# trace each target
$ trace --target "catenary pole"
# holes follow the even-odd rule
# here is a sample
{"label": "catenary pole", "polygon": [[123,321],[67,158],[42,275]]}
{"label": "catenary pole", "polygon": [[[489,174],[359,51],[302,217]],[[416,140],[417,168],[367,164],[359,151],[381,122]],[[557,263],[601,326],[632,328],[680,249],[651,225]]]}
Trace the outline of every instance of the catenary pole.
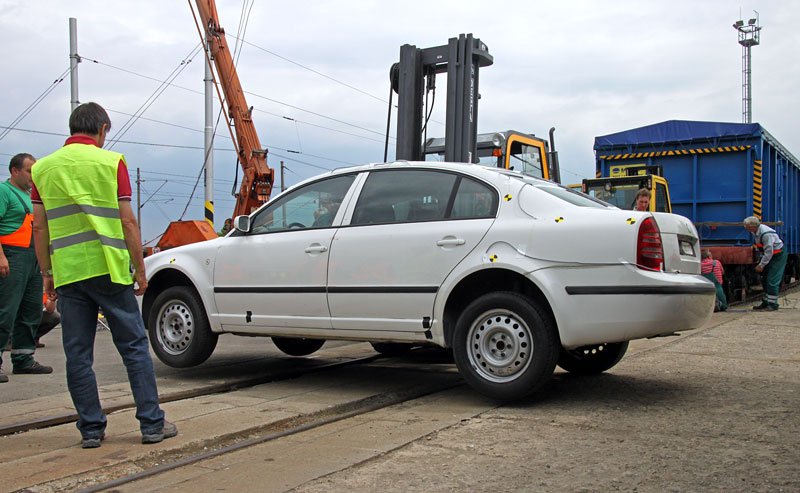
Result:
{"label": "catenary pole", "polygon": [[69,18],[70,57],[70,73],[71,95],[71,112],[79,105],[78,88],[78,64],[81,60],[77,52],[77,18]]}
{"label": "catenary pole", "polygon": [[[214,176],[213,169],[213,88],[213,75],[211,65],[211,53],[209,49],[205,65],[205,117],[204,140],[204,147],[205,189],[205,220],[214,228],[213,178]],[[206,48],[208,51],[208,42],[206,42]]]}
{"label": "catenary pole", "polygon": [[140,239],[141,237],[141,208],[142,210],[141,195],[140,184],[141,182],[140,169],[141,168],[137,167],[136,175],[137,207],[137,221],[139,229]]}

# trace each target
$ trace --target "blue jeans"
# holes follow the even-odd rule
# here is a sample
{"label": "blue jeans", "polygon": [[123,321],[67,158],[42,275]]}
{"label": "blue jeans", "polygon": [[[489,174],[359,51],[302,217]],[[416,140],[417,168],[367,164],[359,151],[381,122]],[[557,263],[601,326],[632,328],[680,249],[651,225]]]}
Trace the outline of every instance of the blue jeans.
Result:
{"label": "blue jeans", "polygon": [[136,406],[136,417],[140,423],[140,429],[143,434],[160,433],[164,422],[164,412],[160,409],[155,375],[143,322],[131,285],[115,284],[105,275],[61,286],[57,289],[61,318],[63,345],[66,357],[67,382],[71,397],[79,417],[77,426],[83,438],[99,438],[106,428],[106,417],[101,407],[95,374],[92,367],[96,329],[98,317],[98,307],[102,310],[109,324],[113,340],[127,370],[130,385]]}

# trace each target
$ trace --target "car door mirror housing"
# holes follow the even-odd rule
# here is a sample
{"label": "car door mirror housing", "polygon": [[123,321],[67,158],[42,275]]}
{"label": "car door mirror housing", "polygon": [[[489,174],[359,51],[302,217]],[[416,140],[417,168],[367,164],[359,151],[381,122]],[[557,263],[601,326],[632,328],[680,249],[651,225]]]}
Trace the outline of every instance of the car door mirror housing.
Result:
{"label": "car door mirror housing", "polygon": [[250,217],[245,215],[241,215],[234,218],[233,225],[236,230],[241,232],[248,233],[251,227]]}

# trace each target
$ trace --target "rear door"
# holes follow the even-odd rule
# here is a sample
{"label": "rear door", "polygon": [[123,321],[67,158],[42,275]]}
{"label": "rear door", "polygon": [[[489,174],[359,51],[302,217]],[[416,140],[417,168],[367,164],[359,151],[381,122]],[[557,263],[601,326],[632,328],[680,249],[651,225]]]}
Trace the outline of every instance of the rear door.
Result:
{"label": "rear door", "polygon": [[440,285],[453,268],[477,245],[491,225],[497,212],[498,194],[494,188],[475,179],[448,171],[406,168],[372,171],[366,179],[348,225],[344,225],[338,230],[331,250],[328,278],[328,299],[334,328],[356,330],[425,331],[423,320],[432,316],[433,304]]}

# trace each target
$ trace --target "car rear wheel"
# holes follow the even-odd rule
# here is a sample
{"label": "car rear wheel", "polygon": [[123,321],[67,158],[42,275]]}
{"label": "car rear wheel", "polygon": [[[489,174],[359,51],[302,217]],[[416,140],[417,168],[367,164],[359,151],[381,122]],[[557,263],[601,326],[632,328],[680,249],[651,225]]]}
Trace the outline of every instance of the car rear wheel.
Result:
{"label": "car rear wheel", "polygon": [[602,373],[616,365],[622,358],[627,350],[629,344],[627,341],[618,343],[607,343],[585,346],[570,350],[562,348],[558,360],[558,366],[571,373],[582,375],[589,375]]}
{"label": "car rear wheel", "polygon": [[168,366],[179,368],[195,366],[207,360],[215,349],[218,339],[218,334],[212,332],[200,297],[193,288],[186,286],[173,286],[163,291],[155,298],[147,319],[147,324],[151,345],[157,357]]}
{"label": "car rear wheel", "polygon": [[457,321],[453,338],[453,354],[458,369],[470,386],[487,396],[503,400],[520,399],[533,393],[543,386],[552,376],[558,355],[558,345],[555,330],[550,319],[537,303],[515,292],[496,292],[481,296],[468,305]]}
{"label": "car rear wheel", "polygon": [[322,339],[290,338],[288,337],[271,337],[272,340],[276,347],[284,353],[291,356],[304,356],[312,354],[321,348],[326,341]]}

